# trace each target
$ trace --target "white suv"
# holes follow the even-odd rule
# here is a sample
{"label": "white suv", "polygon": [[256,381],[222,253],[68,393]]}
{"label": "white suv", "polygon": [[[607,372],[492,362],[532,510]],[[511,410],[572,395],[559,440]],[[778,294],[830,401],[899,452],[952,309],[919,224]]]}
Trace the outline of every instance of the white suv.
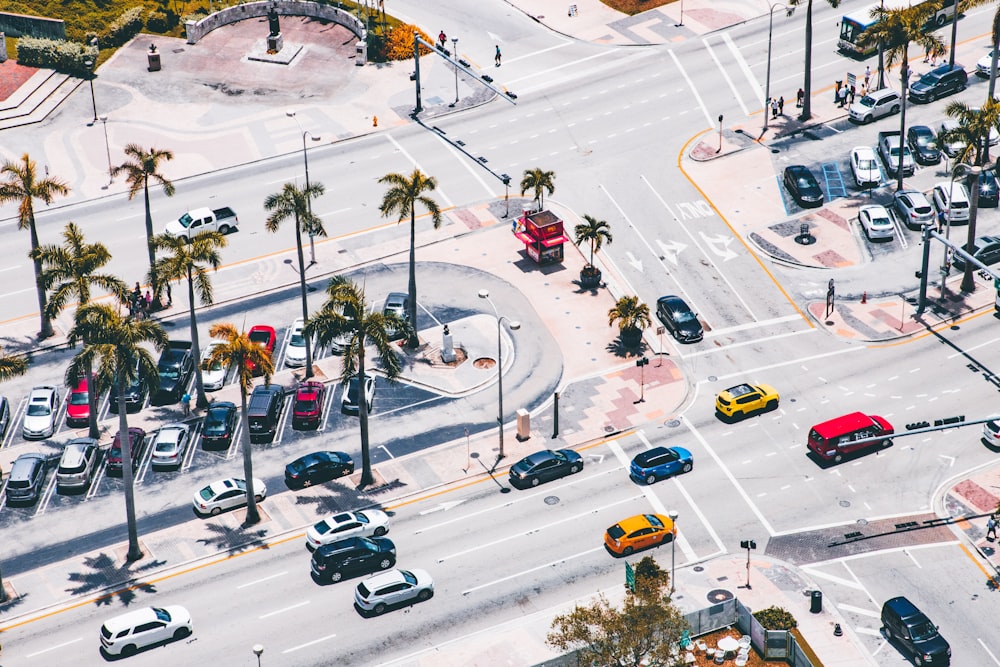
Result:
{"label": "white suv", "polygon": [[855,182],[858,187],[877,186],[881,184],[882,177],[880,169],[873,150],[867,146],[859,146],[851,150],[851,167]]}
{"label": "white suv", "polygon": [[132,656],[140,649],[172,640],[182,640],[192,633],[193,628],[190,614],[185,608],[178,606],[170,606],[162,608],[149,607],[127,613],[109,620],[101,626],[100,638],[103,651],[109,656]]}
{"label": "white suv", "polygon": [[933,189],[933,200],[936,208],[941,215],[943,220],[948,220],[952,222],[968,222],[970,211],[970,200],[968,191],[962,182],[938,182]]}
{"label": "white suv", "polygon": [[887,115],[899,112],[902,104],[899,93],[889,88],[883,88],[869,93],[853,103],[848,110],[849,115],[852,120],[863,123],[868,123]]}

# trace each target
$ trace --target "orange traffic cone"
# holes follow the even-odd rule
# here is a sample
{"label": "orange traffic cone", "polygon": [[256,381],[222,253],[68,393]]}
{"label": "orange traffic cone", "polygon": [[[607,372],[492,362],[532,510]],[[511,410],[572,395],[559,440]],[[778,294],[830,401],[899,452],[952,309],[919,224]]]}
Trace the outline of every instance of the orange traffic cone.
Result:
{"label": "orange traffic cone", "polygon": [[377,116],[373,116],[373,127],[377,127],[378,125],[378,120]]}

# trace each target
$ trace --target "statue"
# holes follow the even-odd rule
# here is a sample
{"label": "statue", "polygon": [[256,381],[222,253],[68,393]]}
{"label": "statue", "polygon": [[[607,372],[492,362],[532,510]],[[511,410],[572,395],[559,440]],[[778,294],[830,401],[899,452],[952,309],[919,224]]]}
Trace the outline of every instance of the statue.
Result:
{"label": "statue", "polygon": [[270,36],[276,36],[280,33],[279,16],[274,6],[272,6],[267,15],[269,23],[270,32]]}

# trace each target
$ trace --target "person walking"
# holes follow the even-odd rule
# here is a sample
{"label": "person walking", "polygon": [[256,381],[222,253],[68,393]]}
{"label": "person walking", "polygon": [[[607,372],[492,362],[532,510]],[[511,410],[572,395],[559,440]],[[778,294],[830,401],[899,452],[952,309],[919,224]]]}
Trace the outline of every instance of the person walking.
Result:
{"label": "person walking", "polygon": [[838,96],[839,96],[839,107],[842,108],[846,105],[848,97],[849,91],[846,85],[840,88]]}
{"label": "person walking", "polygon": [[870,66],[866,66],[864,77],[864,90],[868,90],[870,83],[871,71]]}
{"label": "person walking", "polygon": [[495,66],[500,68],[501,64],[501,60],[502,56],[501,51],[499,45],[496,45],[495,56]]}
{"label": "person walking", "polygon": [[189,393],[185,392],[181,398],[183,414],[186,417],[190,416],[190,409],[191,397]]}
{"label": "person walking", "polygon": [[783,96],[780,96],[778,100],[778,115],[783,116],[783,109],[784,101]]}
{"label": "person walking", "polygon": [[445,47],[447,39],[445,32],[442,30],[439,34],[438,39],[440,46],[442,49]]}
{"label": "person walking", "polygon": [[993,513],[989,518],[986,525],[986,539],[989,541],[994,541],[996,538],[996,534],[998,525],[997,520],[997,515]]}
{"label": "person walking", "polygon": [[849,89],[849,99],[848,104],[853,106],[855,99],[856,91],[856,87],[852,84]]}
{"label": "person walking", "polygon": [[800,108],[803,107],[804,101],[804,90],[801,88],[797,90],[796,107]]}

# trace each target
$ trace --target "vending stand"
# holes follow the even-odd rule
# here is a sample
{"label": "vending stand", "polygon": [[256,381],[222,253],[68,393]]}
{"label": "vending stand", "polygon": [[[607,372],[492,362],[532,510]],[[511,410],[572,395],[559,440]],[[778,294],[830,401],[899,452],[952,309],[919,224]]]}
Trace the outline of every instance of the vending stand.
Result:
{"label": "vending stand", "polygon": [[550,211],[546,210],[530,214],[525,213],[514,223],[514,235],[524,244],[527,255],[538,264],[546,264],[556,262],[562,262],[564,257],[563,244],[571,240],[564,235],[564,222]]}

